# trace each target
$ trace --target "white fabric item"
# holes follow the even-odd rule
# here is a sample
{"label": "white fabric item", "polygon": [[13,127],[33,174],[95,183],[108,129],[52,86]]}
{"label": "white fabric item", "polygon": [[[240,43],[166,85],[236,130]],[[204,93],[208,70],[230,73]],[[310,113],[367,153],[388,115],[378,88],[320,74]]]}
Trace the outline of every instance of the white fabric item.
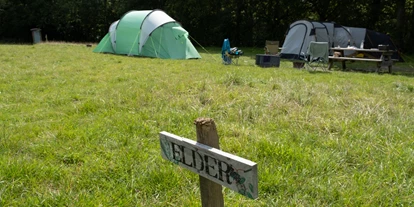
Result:
{"label": "white fabric item", "polygon": [[154,10],[153,12],[149,13],[147,17],[144,20],[141,26],[141,31],[139,43],[139,53],[141,53],[142,47],[146,42],[148,39],[150,34],[156,29],[160,26],[170,22],[175,22],[175,20],[173,19],[164,12],[160,10]]}
{"label": "white fabric item", "polygon": [[112,45],[113,50],[116,51],[116,28],[119,22],[119,20],[118,20],[114,22],[110,25],[109,30],[110,38]]}

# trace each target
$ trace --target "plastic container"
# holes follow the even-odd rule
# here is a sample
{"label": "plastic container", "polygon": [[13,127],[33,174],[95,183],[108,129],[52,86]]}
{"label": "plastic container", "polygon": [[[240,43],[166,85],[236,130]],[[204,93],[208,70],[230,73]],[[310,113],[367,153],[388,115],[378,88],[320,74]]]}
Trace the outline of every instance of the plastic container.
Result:
{"label": "plastic container", "polygon": [[280,57],[276,55],[256,54],[256,65],[263,67],[279,67],[280,63]]}
{"label": "plastic container", "polygon": [[36,44],[42,42],[41,33],[41,29],[37,28],[32,28],[34,29],[31,29],[33,41],[33,44]]}

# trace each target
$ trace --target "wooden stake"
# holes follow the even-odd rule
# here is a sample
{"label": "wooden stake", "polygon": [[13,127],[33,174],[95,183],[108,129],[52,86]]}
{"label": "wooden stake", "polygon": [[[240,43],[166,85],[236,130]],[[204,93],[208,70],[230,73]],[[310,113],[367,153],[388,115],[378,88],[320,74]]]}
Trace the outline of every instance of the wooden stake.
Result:
{"label": "wooden stake", "polygon": [[[224,201],[222,191],[222,186],[206,178],[199,176],[202,207],[224,207]],[[219,139],[216,127],[213,119],[209,118],[197,118],[194,123],[196,126],[197,142],[207,145],[211,147],[219,149]]]}

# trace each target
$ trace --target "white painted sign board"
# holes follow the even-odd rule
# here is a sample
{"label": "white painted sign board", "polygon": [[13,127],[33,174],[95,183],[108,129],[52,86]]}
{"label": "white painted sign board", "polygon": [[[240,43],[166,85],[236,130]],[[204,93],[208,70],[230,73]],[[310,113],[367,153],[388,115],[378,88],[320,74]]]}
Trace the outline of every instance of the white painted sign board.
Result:
{"label": "white painted sign board", "polygon": [[220,150],[197,142],[189,139],[183,138],[167,132],[160,132],[160,141],[162,156],[163,158],[181,166],[221,185],[231,189],[249,198],[254,199],[258,197],[258,187],[257,164],[249,160],[225,152]]}

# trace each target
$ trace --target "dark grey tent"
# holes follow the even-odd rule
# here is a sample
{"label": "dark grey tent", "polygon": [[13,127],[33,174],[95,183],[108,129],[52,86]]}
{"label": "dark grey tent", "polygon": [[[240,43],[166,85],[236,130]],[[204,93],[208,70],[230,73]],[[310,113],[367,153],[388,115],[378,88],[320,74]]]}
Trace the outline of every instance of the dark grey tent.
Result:
{"label": "dark grey tent", "polygon": [[[348,27],[332,22],[322,22],[314,21],[300,20],[291,24],[287,32],[281,51],[280,57],[284,59],[297,60],[301,60],[306,52],[310,41],[324,42],[328,42],[331,47],[347,47],[349,43],[352,46],[360,47],[362,41],[364,41],[364,49],[378,48],[378,45],[388,45],[389,50],[399,50],[392,41],[390,37],[387,35],[364,28]],[[404,61],[396,52],[392,58],[400,61]]]}

